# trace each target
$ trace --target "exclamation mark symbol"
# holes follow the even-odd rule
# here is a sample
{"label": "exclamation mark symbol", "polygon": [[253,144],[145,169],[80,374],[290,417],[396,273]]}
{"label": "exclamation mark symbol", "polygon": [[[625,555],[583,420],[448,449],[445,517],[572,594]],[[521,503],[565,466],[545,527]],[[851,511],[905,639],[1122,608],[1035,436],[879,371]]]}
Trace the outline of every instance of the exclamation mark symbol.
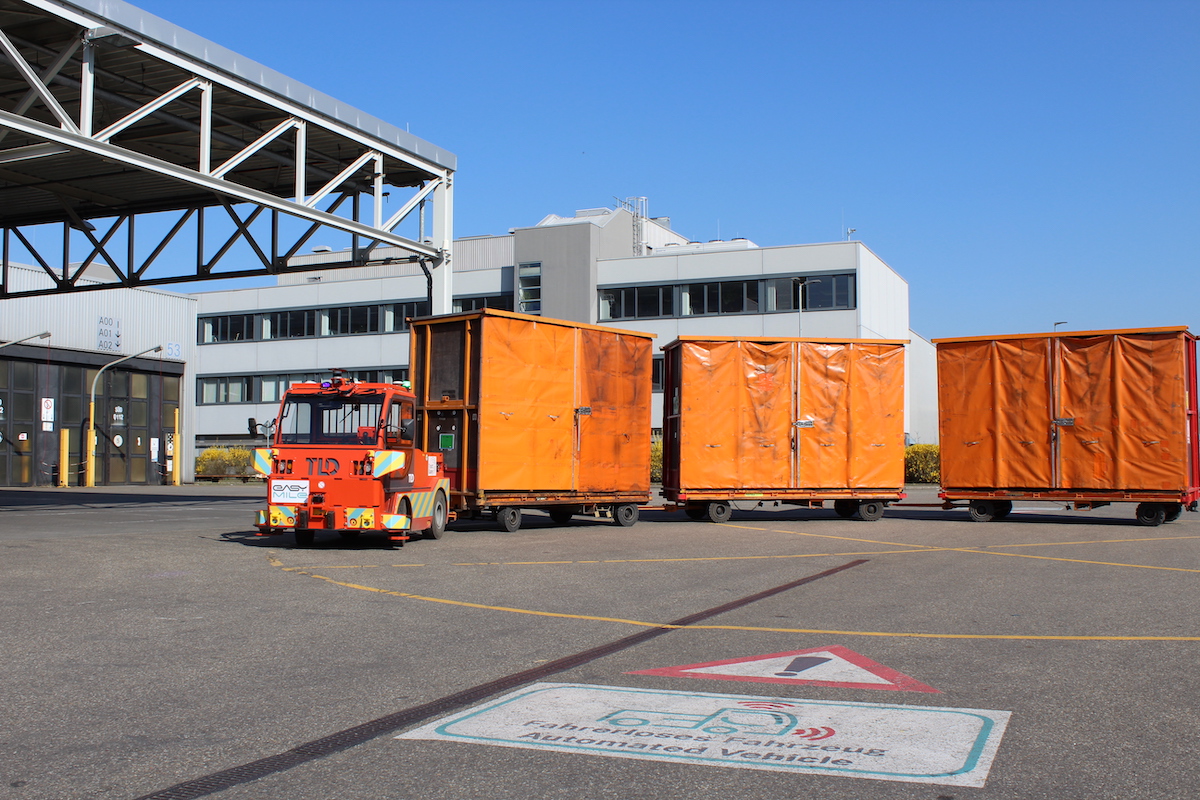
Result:
{"label": "exclamation mark symbol", "polygon": [[802,656],[794,659],[792,661],[784,671],[775,673],[776,676],[785,677],[794,677],[800,673],[811,668],[827,662],[833,659],[828,657],[814,656]]}

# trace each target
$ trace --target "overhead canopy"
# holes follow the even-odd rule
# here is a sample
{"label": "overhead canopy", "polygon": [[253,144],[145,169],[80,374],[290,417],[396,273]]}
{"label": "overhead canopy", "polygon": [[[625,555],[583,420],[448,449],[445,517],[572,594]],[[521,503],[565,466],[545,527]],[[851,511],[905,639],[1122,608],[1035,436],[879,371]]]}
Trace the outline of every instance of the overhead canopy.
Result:
{"label": "overhead canopy", "polygon": [[[0,0],[0,223],[5,229],[4,267],[18,245],[46,270],[53,285],[41,292],[90,288],[77,280],[94,261],[114,268],[120,285],[129,286],[279,272],[317,229],[331,228],[353,236],[354,265],[368,263],[379,244],[398,246],[433,269],[449,260],[453,154],[119,0]],[[49,223],[83,234],[83,252],[40,253],[20,228]],[[164,211],[180,212],[177,229],[146,246],[133,243],[133,216]],[[158,256],[173,236],[195,235],[198,253],[194,267],[159,275]],[[204,208],[223,208],[218,214],[235,241],[214,243],[205,239]],[[227,269],[217,264],[239,239],[253,248],[259,263]],[[280,214],[313,226],[291,238],[278,232]],[[0,296],[32,293],[10,291],[5,269]],[[432,230],[425,230],[425,206],[432,206]],[[418,207],[422,223],[412,228]],[[272,234],[255,231],[269,223]]]}

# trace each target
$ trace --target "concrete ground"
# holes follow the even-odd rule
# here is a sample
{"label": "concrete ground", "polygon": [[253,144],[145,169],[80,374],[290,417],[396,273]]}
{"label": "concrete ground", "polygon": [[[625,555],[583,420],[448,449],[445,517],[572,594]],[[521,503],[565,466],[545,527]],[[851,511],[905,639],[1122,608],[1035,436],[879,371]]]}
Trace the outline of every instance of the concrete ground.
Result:
{"label": "concrete ground", "polygon": [[[288,798],[292,800],[497,800],[509,798],[883,798],[892,799],[1191,798],[1197,794],[1196,658],[1200,650],[1200,515],[1154,528],[1136,526],[1130,504],[1077,513],[1029,503],[1002,522],[972,523],[965,512],[937,510],[934,489],[921,486],[877,523],[840,519],[831,511],[738,511],[727,525],[691,521],[682,515],[650,510],[630,529],[583,518],[564,528],[531,511],[522,530],[506,535],[489,522],[456,525],[443,538],[392,549],[379,540],[320,536],[312,549],[295,549],[288,536],[256,537],[250,523],[262,486],[208,485],[146,489],[0,490],[0,710],[0,798]],[[763,753],[735,751],[743,762],[703,763],[396,736],[546,683],[636,691],[648,698],[779,709],[834,707],[879,713],[881,741],[914,741],[892,713],[937,708],[968,718],[1006,719],[972,785],[900,774],[760,770]],[[861,680],[802,681],[828,663],[779,682],[634,672],[799,652],[842,653],[893,681],[865,687]],[[812,716],[788,743],[846,742],[842,723]],[[932,737],[924,755],[936,760],[958,744]]]}

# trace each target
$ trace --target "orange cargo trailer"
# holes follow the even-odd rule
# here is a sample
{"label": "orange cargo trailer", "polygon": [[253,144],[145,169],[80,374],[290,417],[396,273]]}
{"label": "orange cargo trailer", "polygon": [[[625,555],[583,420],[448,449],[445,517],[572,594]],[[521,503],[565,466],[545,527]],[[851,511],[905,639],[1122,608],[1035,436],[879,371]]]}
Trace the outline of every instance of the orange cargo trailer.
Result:
{"label": "orange cargo trailer", "polygon": [[1049,500],[1079,509],[1096,508],[1115,502],[1139,502],[1136,515],[1142,525],[1156,525],[1178,518],[1184,507],[1194,511],[1200,494],[1196,400],[1196,338],[1184,327],[1154,329],[1050,333],[934,340],[937,347],[942,495],[949,508],[954,500],[966,500],[973,520],[987,521],[1008,516],[1014,500]]}
{"label": "orange cargo trailer", "polygon": [[669,500],[683,505],[691,518],[726,522],[739,501],[759,508],[769,503],[819,508],[829,499],[838,515],[876,521],[890,502],[904,498],[904,344],[901,340],[718,338],[688,336],[665,345],[663,495]]}
{"label": "orange cargo trailer", "polygon": [[419,439],[429,452],[442,454],[451,489],[451,506],[460,517],[492,512],[507,531],[520,527],[522,507],[543,507],[558,524],[565,524],[576,512],[610,516],[619,526],[635,524],[640,505],[649,501],[652,341],[654,335],[494,310],[412,320],[410,369],[420,417]]}

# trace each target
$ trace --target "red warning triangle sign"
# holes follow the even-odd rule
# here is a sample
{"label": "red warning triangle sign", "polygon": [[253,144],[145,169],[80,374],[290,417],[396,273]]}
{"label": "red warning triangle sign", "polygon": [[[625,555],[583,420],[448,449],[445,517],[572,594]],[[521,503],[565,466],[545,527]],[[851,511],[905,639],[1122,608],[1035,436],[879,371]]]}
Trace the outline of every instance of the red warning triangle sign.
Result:
{"label": "red warning triangle sign", "polygon": [[843,647],[835,645],[802,650],[655,669],[626,672],[634,674],[832,687],[843,688],[940,693],[938,690]]}

